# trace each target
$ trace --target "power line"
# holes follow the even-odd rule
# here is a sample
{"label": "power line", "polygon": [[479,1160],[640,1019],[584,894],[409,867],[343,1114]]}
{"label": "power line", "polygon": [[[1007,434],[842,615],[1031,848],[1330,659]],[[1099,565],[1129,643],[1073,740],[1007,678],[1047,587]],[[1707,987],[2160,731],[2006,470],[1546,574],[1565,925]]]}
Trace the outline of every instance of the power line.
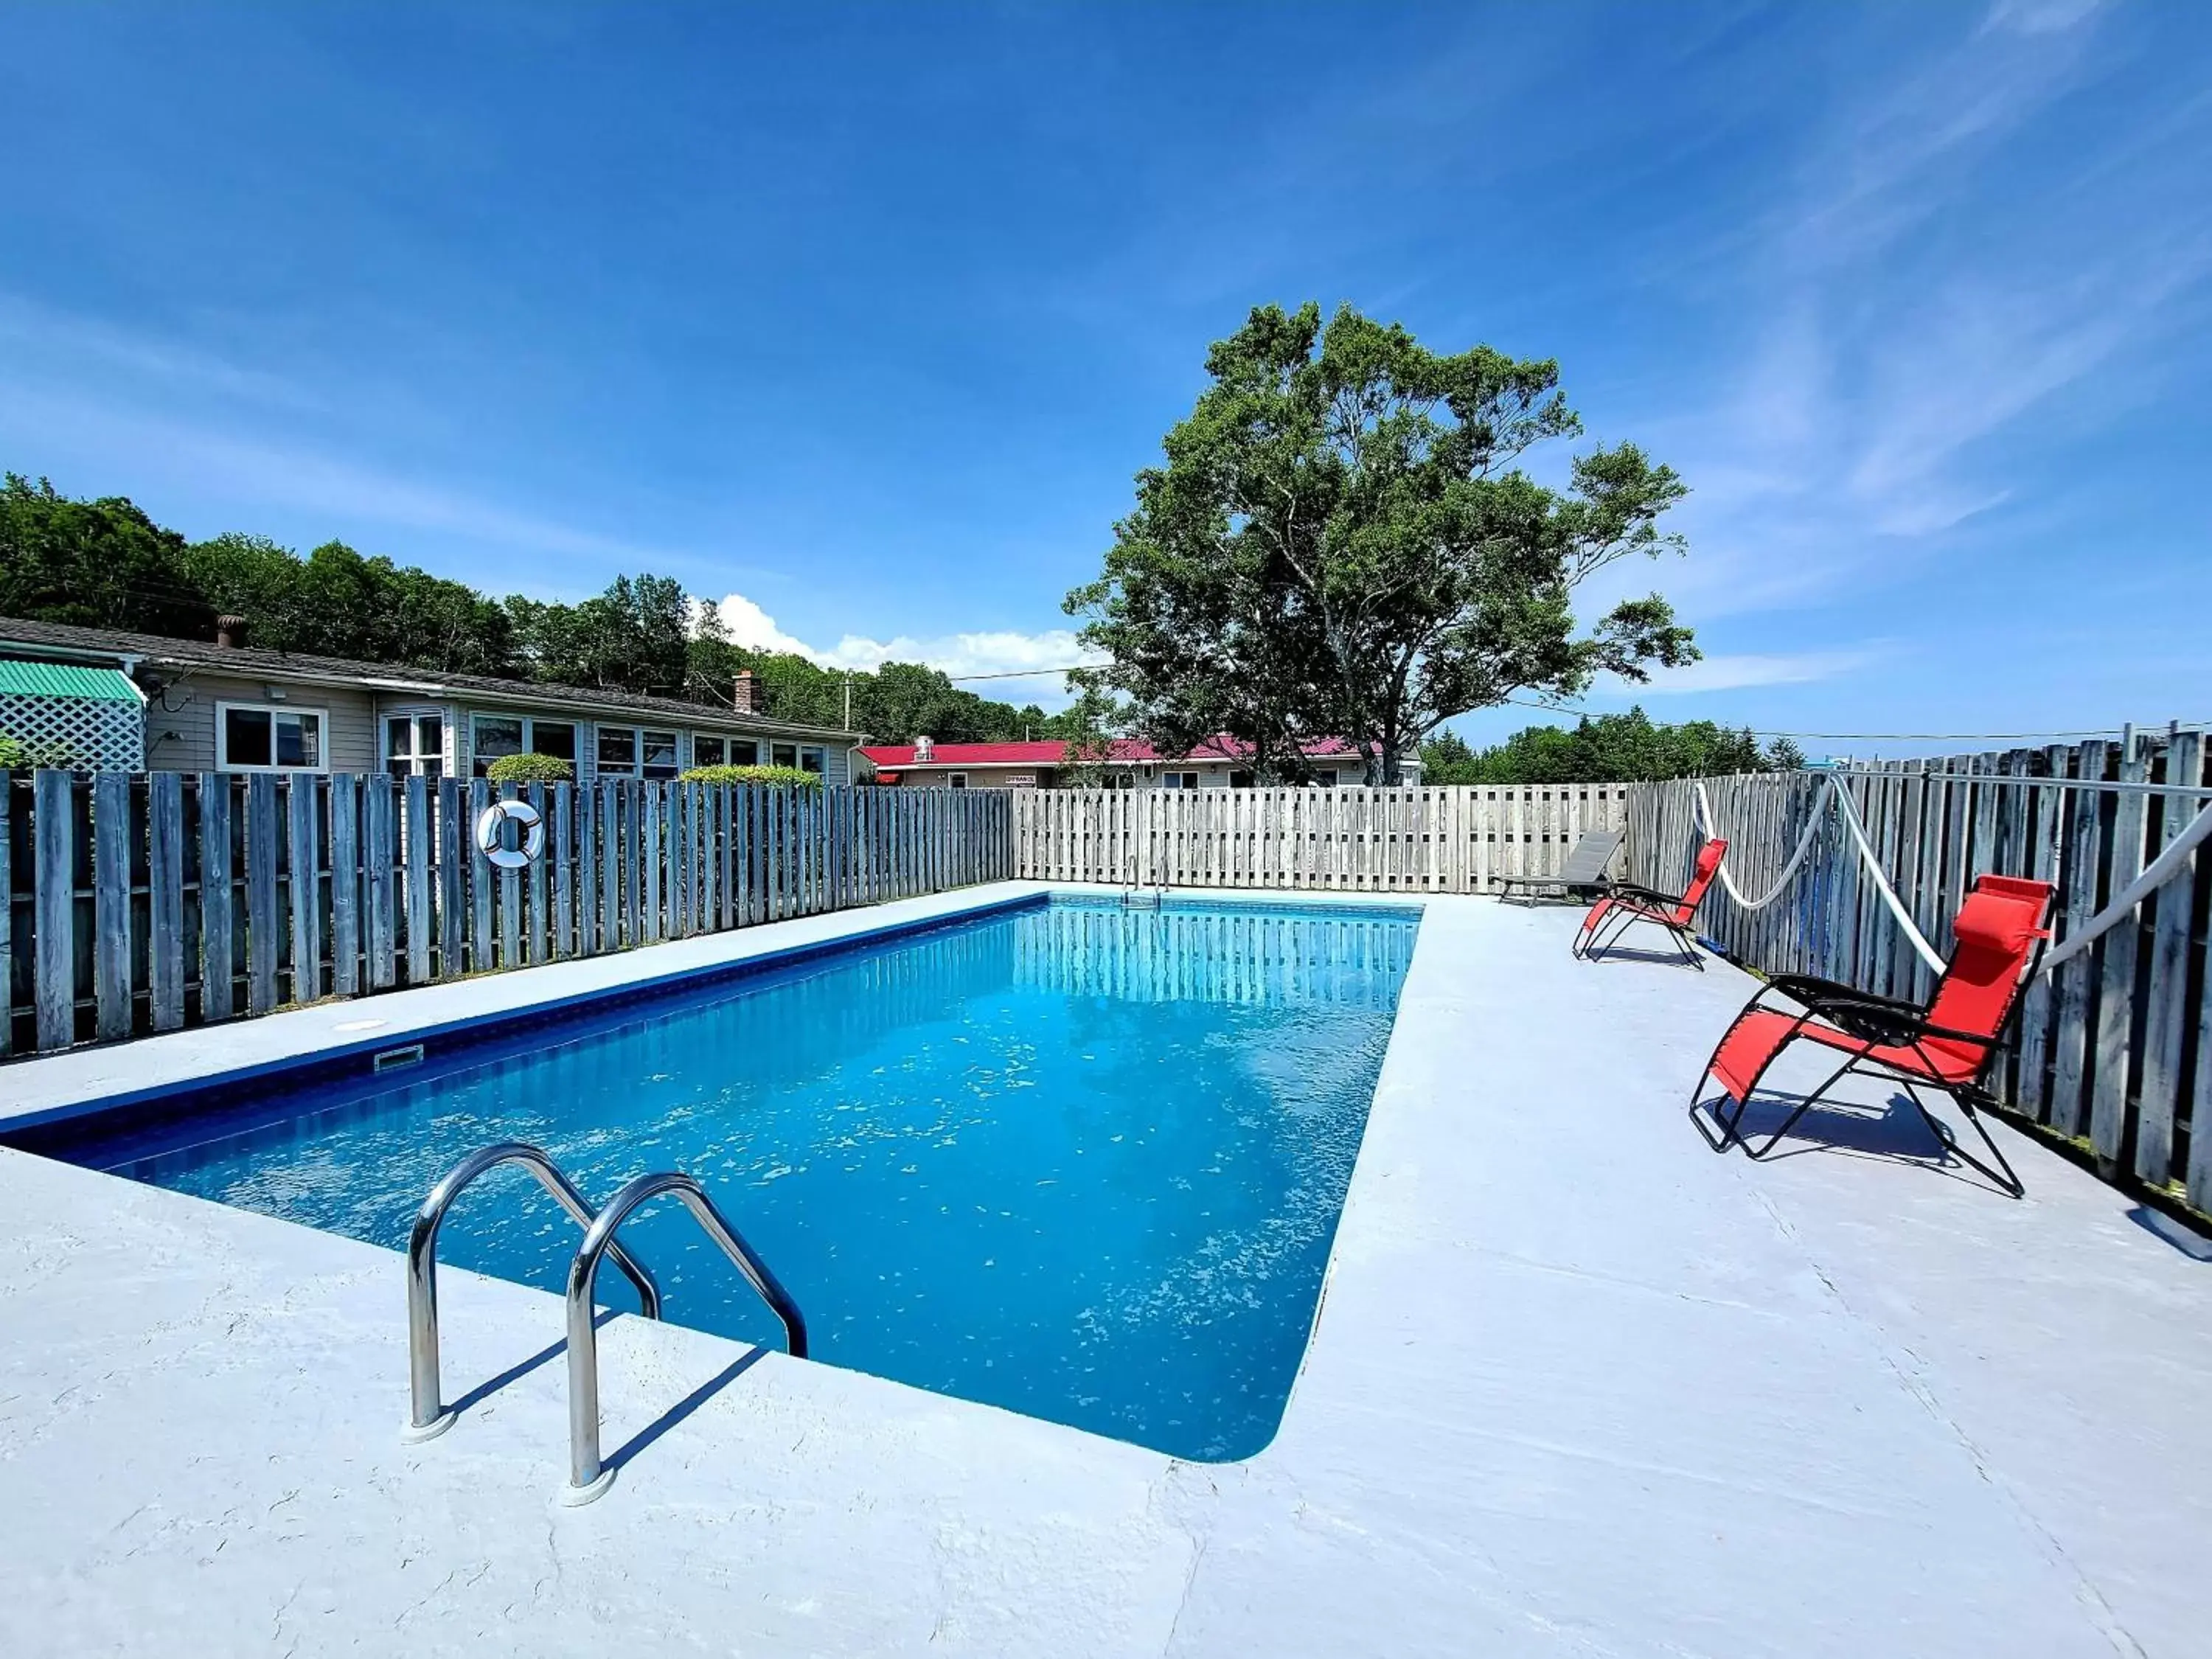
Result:
{"label": "power line", "polygon": [[1080,664],[1059,667],[957,675],[946,674],[944,678],[954,682],[961,682],[1038,678],[1056,674],[1061,674],[1106,665],[1099,664]]}

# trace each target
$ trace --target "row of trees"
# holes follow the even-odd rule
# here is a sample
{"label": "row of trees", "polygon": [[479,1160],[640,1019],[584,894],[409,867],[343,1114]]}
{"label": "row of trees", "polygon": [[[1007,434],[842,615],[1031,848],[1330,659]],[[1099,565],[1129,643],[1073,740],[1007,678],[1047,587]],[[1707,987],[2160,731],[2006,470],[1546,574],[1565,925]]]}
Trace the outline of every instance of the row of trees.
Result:
{"label": "row of trees", "polygon": [[896,740],[926,733],[946,742],[1074,738],[1079,721],[981,697],[923,665],[896,663],[847,675],[796,655],[752,651],[731,641],[714,611],[672,578],[647,574],[619,577],[599,596],[574,604],[489,596],[467,585],[331,541],[303,556],[263,537],[233,532],[196,543],[153,520],[126,497],[76,500],[11,473],[0,484],[0,616],[206,640],[221,614],[248,618],[247,642],[260,647],[454,673],[477,673],[728,704],[738,670],[752,669],[763,690],[768,712],[788,720],[839,726],[850,710],[854,727]]}
{"label": "row of trees", "polygon": [[1796,769],[1805,763],[1802,752],[1785,737],[1762,747],[1750,730],[1726,728],[1702,720],[1674,724],[1651,721],[1639,706],[1625,714],[1584,717],[1572,728],[1536,726],[1524,728],[1497,745],[1476,751],[1455,732],[1442,731],[1422,745],[1423,781],[1433,784],[1547,784],[1655,781],[1682,777]]}

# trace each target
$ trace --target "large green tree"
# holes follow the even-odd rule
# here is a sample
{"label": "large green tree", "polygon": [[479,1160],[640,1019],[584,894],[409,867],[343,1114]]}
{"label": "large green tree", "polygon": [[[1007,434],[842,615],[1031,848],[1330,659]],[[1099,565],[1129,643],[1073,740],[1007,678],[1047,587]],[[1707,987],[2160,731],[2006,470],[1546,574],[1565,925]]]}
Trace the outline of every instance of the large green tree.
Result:
{"label": "large green tree", "polygon": [[1528,692],[1571,696],[1605,670],[1635,681],[1698,654],[1658,594],[1619,603],[1585,631],[1577,622],[1573,595],[1593,575],[1627,556],[1680,549],[1656,521],[1685,492],[1675,475],[1627,443],[1573,455],[1564,490],[1537,483],[1519,465],[1532,447],[1581,433],[1552,362],[1516,360],[1486,347],[1440,356],[1407,332],[1342,307],[1327,324],[1310,303],[1293,314],[1265,306],[1208,353],[1209,386],[1164,441],[1165,463],[1138,475],[1136,506],[1118,525],[1100,578],[1069,594],[1066,608],[1086,619],[1082,637],[1112,659],[1085,683],[1118,696],[1127,723],[1164,747],[1182,748],[1220,730],[1253,744],[1263,776],[1295,781],[1306,772],[1305,740],[1340,736],[1358,744],[1371,781],[1395,778],[1401,761],[1448,717]]}
{"label": "large green tree", "polygon": [[183,568],[184,537],[157,525],[125,497],[77,501],[58,494],[50,482],[8,472],[0,482],[0,616],[183,637],[204,637],[215,615],[215,607]]}

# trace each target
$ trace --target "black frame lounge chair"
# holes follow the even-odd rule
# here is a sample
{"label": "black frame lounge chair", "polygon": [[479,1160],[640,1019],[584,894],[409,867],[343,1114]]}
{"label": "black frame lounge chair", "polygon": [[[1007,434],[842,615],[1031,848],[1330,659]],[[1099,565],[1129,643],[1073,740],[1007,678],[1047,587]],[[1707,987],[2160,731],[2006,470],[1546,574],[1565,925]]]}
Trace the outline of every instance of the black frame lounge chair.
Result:
{"label": "black frame lounge chair", "polygon": [[1534,904],[1541,889],[1558,889],[1562,898],[1573,898],[1579,893],[1604,891],[1612,885],[1605,869],[1625,839],[1625,831],[1594,830],[1583,834],[1556,874],[1535,876],[1506,876],[1499,878],[1501,901]]}
{"label": "black frame lounge chair", "polygon": [[1638,921],[1655,924],[1665,930],[1681,960],[1702,973],[1705,965],[1695,947],[1694,919],[1698,908],[1714,880],[1728,847],[1726,840],[1709,839],[1698,851],[1689,884],[1681,895],[1665,894],[1635,884],[1613,884],[1588,913],[1571,949],[1580,960],[1592,960],[1618,940],[1621,934]]}
{"label": "black frame lounge chair", "polygon": [[[2025,1186],[1990,1134],[1981,1113],[1997,1105],[1985,1082],[2019,1009],[2022,990],[2049,935],[2047,922],[2055,890],[2046,882],[1985,874],[1978,879],[1954,921],[1955,948],[1927,1005],[1881,996],[1810,975],[1778,975],[1751,998],[1723,1035],[1692,1094],[1691,1121],[1717,1152],[1735,1144],[1754,1160],[1771,1154],[1803,1115],[1844,1076],[1855,1072],[1899,1084],[1941,1147],[2017,1198]],[[1799,1041],[1816,1043],[1844,1056],[1840,1063],[1757,1145],[1743,1131],[1743,1118],[1765,1072],[1781,1053]],[[1922,1088],[1950,1096],[1977,1133],[1993,1164],[1968,1152],[1922,1100]],[[1721,1096],[1702,1098],[1708,1078],[1722,1084]],[[1771,1006],[1775,995],[1799,1005],[1802,1013]]]}

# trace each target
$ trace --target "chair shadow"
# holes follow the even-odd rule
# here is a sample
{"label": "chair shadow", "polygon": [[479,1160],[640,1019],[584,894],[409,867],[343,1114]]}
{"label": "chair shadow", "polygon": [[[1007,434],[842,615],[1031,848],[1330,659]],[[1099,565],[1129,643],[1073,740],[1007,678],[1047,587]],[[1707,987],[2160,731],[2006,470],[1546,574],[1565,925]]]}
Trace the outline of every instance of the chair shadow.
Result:
{"label": "chair shadow", "polygon": [[1589,962],[1601,963],[1615,961],[1668,966],[1692,972],[1695,966],[1677,951],[1652,950],[1636,946],[1607,945],[1590,953],[1585,959]]}
{"label": "chair shadow", "polygon": [[2140,1203],[2125,1212],[2126,1218],[2185,1256],[2199,1262],[2212,1263],[2212,1238],[2197,1232],[2182,1221]]}
{"label": "chair shadow", "polygon": [[[1761,1157],[1764,1162],[1821,1153],[1875,1158],[1921,1170],[1978,1189],[2003,1192],[1958,1157],[1948,1127],[1941,1139],[1932,1132],[1908,1097],[1898,1091],[1880,1105],[1822,1099],[1806,1111],[1781,1143]],[[1735,1130],[1738,1141],[1763,1142],[1800,1106],[1803,1097],[1763,1091],[1753,1094]],[[1712,1121],[1710,1103],[1701,1102],[1691,1109]]]}
{"label": "chair shadow", "polygon": [[673,1405],[604,1459],[605,1467],[617,1471],[696,1412],[732,1382],[758,1363],[772,1350],[757,1346]]}

